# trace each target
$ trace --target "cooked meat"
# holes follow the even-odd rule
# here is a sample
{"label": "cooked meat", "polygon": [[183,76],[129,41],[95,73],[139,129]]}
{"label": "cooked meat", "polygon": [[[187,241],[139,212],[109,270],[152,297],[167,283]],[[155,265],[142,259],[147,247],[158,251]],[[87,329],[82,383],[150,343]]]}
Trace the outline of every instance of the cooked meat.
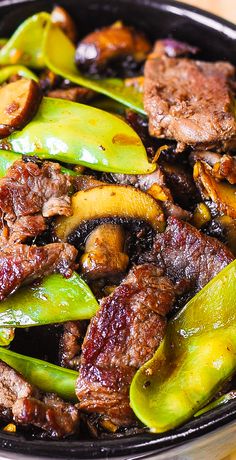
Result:
{"label": "cooked meat", "polygon": [[49,435],[54,438],[61,438],[73,434],[78,430],[79,422],[79,415],[78,410],[71,404],[65,402],[55,395],[51,394],[45,396],[43,402],[33,397],[22,397],[17,399],[12,409],[14,421],[22,425],[34,425],[48,432]]}
{"label": "cooked meat", "polygon": [[194,227],[187,223],[170,217],[165,232],[156,236],[152,251],[143,260],[147,260],[160,266],[171,279],[185,289],[187,289],[194,293],[198,291],[203,287],[222,269],[227,265],[234,260],[234,256],[227,247],[216,239],[203,234]]}
{"label": "cooked meat", "polygon": [[174,201],[185,209],[191,209],[193,205],[200,200],[200,195],[197,189],[193,179],[192,173],[182,164],[172,164],[165,162],[161,162],[161,169],[165,177],[166,184],[169,188],[173,197]]}
{"label": "cooked meat", "polygon": [[39,163],[32,161],[16,161],[8,170],[6,176],[0,180],[0,209],[2,214],[2,218],[7,225],[10,235],[10,242],[21,242],[25,240],[27,236],[35,236],[45,230],[45,222],[43,218],[59,215],[71,215],[70,199],[69,194],[71,189],[72,181],[70,176],[61,173],[61,167],[58,163],[47,162]]}
{"label": "cooked meat", "polygon": [[117,425],[129,425],[136,419],[129,405],[129,387],[136,370],[153,355],[164,335],[166,323],[165,316],[171,308],[175,299],[174,286],[167,278],[162,275],[162,271],[153,265],[146,264],[142,266],[137,266],[131,270],[125,280],[115,289],[111,295],[103,299],[97,315],[92,319],[82,347],[80,374],[77,383],[76,393],[80,403],[80,409],[89,413],[94,412],[102,415],[109,419]]}
{"label": "cooked meat", "polygon": [[0,407],[4,408],[5,410],[10,409],[10,414],[12,408],[14,404],[18,398],[25,398],[30,397],[37,394],[36,389],[31,385],[17,372],[9,366],[4,362],[0,360]]}
{"label": "cooked meat", "polygon": [[227,180],[231,184],[236,184],[236,156],[231,156],[226,154],[222,155],[212,152],[197,151],[190,154],[190,162],[193,164],[199,160],[205,162],[212,167],[211,174],[219,180]]}
{"label": "cooked meat", "polygon": [[47,96],[55,98],[65,99],[66,100],[83,103],[87,103],[93,97],[95,93],[91,90],[82,87],[76,86],[77,87],[65,88],[60,88],[52,90],[47,93]]}
{"label": "cooked meat", "polygon": [[33,246],[29,246],[21,244],[9,245],[4,245],[4,240],[0,249],[0,300],[2,300],[10,294],[12,293],[23,284],[29,283],[43,276],[45,276],[55,272],[59,272],[65,275],[69,275],[77,254],[77,250],[71,245],[64,243],[54,243],[41,247]]}
{"label": "cooked meat", "polygon": [[165,175],[160,167],[156,167],[158,168],[151,174],[139,175],[113,174],[111,175],[114,181],[120,184],[125,185],[131,185],[143,191],[145,191],[156,199],[160,200],[166,216],[174,216],[181,219],[187,220],[191,217],[190,213],[174,203],[172,195],[170,189],[167,187]]}
{"label": "cooked meat", "polygon": [[225,147],[225,142],[236,146],[236,123],[234,115],[233,94],[231,82],[235,76],[235,69],[229,62],[219,62],[211,63],[182,58],[169,57],[165,55],[165,48],[162,55],[159,50],[159,42],[157,42],[152,53],[146,62],[144,74],[144,106],[149,118],[149,131],[151,135],[170,139],[174,139],[178,142],[177,151],[183,150],[186,145],[208,148],[214,146]]}
{"label": "cooked meat", "polygon": [[63,332],[62,336],[60,340],[60,365],[67,368],[71,368],[79,371],[80,357],[81,347],[86,331],[87,325],[87,321],[70,321],[63,324]]}

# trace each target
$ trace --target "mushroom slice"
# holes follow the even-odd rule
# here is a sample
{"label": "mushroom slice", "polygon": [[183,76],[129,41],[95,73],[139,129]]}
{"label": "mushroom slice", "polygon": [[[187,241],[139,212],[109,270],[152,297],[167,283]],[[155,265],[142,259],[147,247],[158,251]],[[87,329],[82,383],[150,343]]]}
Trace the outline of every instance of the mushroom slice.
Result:
{"label": "mushroom slice", "polygon": [[64,218],[57,218],[55,226],[55,231],[58,238],[62,241],[66,241],[71,234],[81,226],[89,221],[103,219],[121,218],[125,220],[134,219],[142,220],[146,222],[156,231],[163,231],[165,221],[163,212],[159,204],[149,195],[131,186],[109,185],[102,185],[91,189],[82,190],[73,195],[71,204],[73,213],[70,217]]}
{"label": "mushroom slice", "polygon": [[81,258],[80,262],[82,267],[82,272],[87,275],[90,279],[96,279],[106,277],[116,277],[125,272],[129,261],[128,255],[124,253],[125,233],[121,225],[106,223],[98,226],[91,232],[86,241],[85,252]]}
{"label": "mushroom slice", "polygon": [[119,21],[111,26],[100,29],[86,36],[78,45],[75,56],[75,60],[78,67],[82,70],[92,73],[96,73],[104,69],[109,61],[113,60],[117,60],[123,57],[130,56],[138,63],[144,61],[151,48],[149,41],[145,38],[143,34],[136,31],[132,28],[124,25]]}
{"label": "mushroom slice", "polygon": [[0,111],[0,138],[4,138],[11,134],[14,130],[21,129],[32,119],[38,108],[42,97],[41,90],[35,81],[23,78],[8,84],[0,88],[0,98],[1,102]]}
{"label": "mushroom slice", "polygon": [[194,167],[194,178],[197,185],[204,199],[210,199],[216,204],[219,211],[223,214],[225,214],[233,218],[236,218],[236,187],[225,182],[218,182],[211,174],[211,167],[204,162],[198,161]]}
{"label": "mushroom slice", "polygon": [[53,9],[51,15],[51,17],[52,23],[60,27],[70,40],[75,43],[77,39],[77,32],[75,24],[71,17],[67,12],[65,9],[60,6],[56,5]]}

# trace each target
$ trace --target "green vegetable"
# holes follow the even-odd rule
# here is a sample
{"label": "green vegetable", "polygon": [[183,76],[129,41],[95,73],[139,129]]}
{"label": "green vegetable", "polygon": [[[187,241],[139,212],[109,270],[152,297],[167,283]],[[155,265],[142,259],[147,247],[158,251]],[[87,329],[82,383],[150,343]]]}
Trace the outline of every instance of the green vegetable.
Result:
{"label": "green vegetable", "polygon": [[195,414],[194,413],[194,417],[197,417],[205,413],[210,411],[215,408],[225,404],[230,401],[235,399],[236,397],[236,391],[233,391],[232,389],[232,391],[222,396],[216,400],[212,402],[199,411]]}
{"label": "green vegetable", "polygon": [[22,64],[21,65],[42,69],[45,65],[42,47],[42,41],[45,29],[50,20],[50,15],[45,12],[41,12],[25,20],[17,29],[12,36],[0,50],[0,65]]}
{"label": "green vegetable", "polygon": [[22,355],[0,347],[0,359],[16,370],[25,377],[26,380],[40,389],[45,392],[54,392],[64,399],[76,401],[75,388],[76,381],[78,377],[78,372],[57,366],[42,360],[37,359]]}
{"label": "green vegetable", "polygon": [[59,274],[54,274],[44,278],[40,284],[31,285],[22,287],[6,299],[0,303],[0,327],[4,326],[9,327],[25,327],[64,322],[70,320],[89,319],[94,316],[98,308],[97,302],[86,283],[74,272],[72,276],[67,279]]}
{"label": "green vegetable", "polygon": [[155,165],[148,162],[146,151],[137,133],[126,123],[116,116],[101,110],[81,104],[60,99],[44,98],[37,113],[31,122],[21,131],[12,133],[6,140],[8,148],[15,152],[36,155],[42,158],[59,160],[68,163],[84,165],[96,170],[120,173],[135,174],[143,174],[155,171]]}
{"label": "green vegetable", "polygon": [[27,68],[23,66],[17,65],[14,65],[10,66],[4,67],[0,69],[0,84],[1,84],[7,80],[13,75],[18,75],[22,77],[34,80],[37,82],[38,81],[38,77],[32,72]]}
{"label": "green vegetable", "polygon": [[173,428],[185,422],[201,408],[209,402],[225,381],[229,379],[236,369],[236,312],[235,307],[236,285],[236,260],[223,270],[189,302],[184,308],[168,325],[166,335],[159,348],[152,359],[139,369],[132,382],[130,393],[131,405],[138,418],[150,428],[152,432],[163,432]]}
{"label": "green vegetable", "polygon": [[44,55],[46,66],[55,73],[79,85],[84,86],[107,96],[143,114],[145,114],[143,106],[143,95],[132,86],[126,86],[126,81],[118,78],[97,79],[93,79],[83,76],[78,70],[74,63],[75,49],[73,44],[60,29],[51,23],[48,22],[44,38]]}
{"label": "green vegetable", "polygon": [[49,14],[45,12],[41,12],[29,18],[22,23],[2,49],[0,51],[0,65],[20,64],[34,68],[42,69],[46,66],[57,74],[70,80],[75,83],[86,87],[108,96],[141,113],[145,114],[143,106],[142,94],[133,87],[126,86],[125,80],[109,78],[109,79],[96,80],[83,76],[77,69],[74,62],[75,47],[61,30],[61,29],[51,23],[51,18]]}
{"label": "green vegetable", "polygon": [[14,338],[14,328],[0,327],[0,346],[8,346]]}

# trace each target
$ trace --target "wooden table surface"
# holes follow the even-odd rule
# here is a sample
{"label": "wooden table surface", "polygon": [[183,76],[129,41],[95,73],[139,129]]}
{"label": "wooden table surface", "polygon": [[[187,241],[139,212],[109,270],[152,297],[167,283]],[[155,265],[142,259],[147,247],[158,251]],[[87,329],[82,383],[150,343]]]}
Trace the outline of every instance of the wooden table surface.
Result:
{"label": "wooden table surface", "polygon": [[230,21],[236,23],[236,0],[182,0],[183,2],[188,3],[192,5],[197,6],[203,9],[205,9],[218,15],[221,16]]}
{"label": "wooden table surface", "polygon": [[[236,0],[181,0],[184,2],[198,7],[209,11],[219,16],[221,16],[230,21],[236,23]],[[236,449],[235,452],[223,460],[236,460]]]}

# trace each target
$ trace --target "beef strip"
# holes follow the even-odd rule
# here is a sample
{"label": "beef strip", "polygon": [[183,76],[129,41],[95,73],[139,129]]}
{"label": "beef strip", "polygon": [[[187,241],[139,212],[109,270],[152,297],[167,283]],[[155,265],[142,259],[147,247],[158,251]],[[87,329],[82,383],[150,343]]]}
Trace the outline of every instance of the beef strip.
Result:
{"label": "beef strip", "polygon": [[203,234],[194,227],[187,223],[170,217],[167,222],[167,226],[165,232],[156,236],[152,251],[144,256],[142,256],[142,262],[148,261],[156,264],[161,267],[170,279],[179,285],[180,294],[190,290],[192,295],[204,287],[217,273],[234,260],[234,256],[227,247],[216,239]]}
{"label": "beef strip", "polygon": [[135,417],[129,405],[129,389],[131,381],[137,369],[149,359],[150,359],[164,336],[166,323],[165,315],[169,312],[175,300],[174,287],[170,280],[163,276],[162,271],[153,265],[148,264],[134,267],[123,282],[115,289],[111,295],[103,299],[99,310],[91,322],[83,344],[79,377],[77,381],[76,390],[80,409],[88,413],[94,412],[103,415],[117,425],[127,426],[135,421]]}
{"label": "beef strip", "polygon": [[72,434],[78,431],[79,423],[79,416],[78,409],[73,405],[65,402],[60,398],[53,394],[44,395],[43,402],[33,397],[28,397],[18,398],[12,409],[14,421],[19,424],[24,425],[33,425],[45,431],[53,438],[61,438]]}
{"label": "beef strip", "polygon": [[69,176],[61,173],[61,167],[58,163],[46,162],[39,163],[32,161],[16,161],[8,170],[6,176],[0,180],[0,208],[4,224],[8,230],[11,242],[23,242],[28,236],[32,237],[36,236],[44,231],[46,227],[45,222],[45,218],[57,215],[71,215],[70,199],[69,195],[73,179]]}
{"label": "beef strip", "polygon": [[79,371],[80,357],[81,347],[86,331],[87,325],[87,321],[69,321],[63,324],[63,333],[60,340],[60,356],[59,358],[61,367],[71,368]]}
{"label": "beef strip", "polygon": [[65,402],[53,394],[47,394],[43,396],[37,388],[29,383],[16,371],[2,361],[0,361],[0,419],[9,421],[12,420],[18,424],[23,425],[34,425],[49,433],[53,437],[62,437],[73,433],[78,429],[79,419],[78,410],[72,405]]}
{"label": "beef strip", "polygon": [[32,281],[55,272],[59,272],[68,277],[71,273],[71,268],[73,267],[75,259],[77,255],[77,250],[72,246],[66,243],[54,243],[41,247],[23,245],[25,244],[3,245],[4,241],[1,241],[2,245],[0,248],[0,301],[16,290],[20,285],[33,282]]}
{"label": "beef strip", "polygon": [[187,145],[208,148],[213,146],[225,148],[227,143],[232,147],[236,145],[236,124],[234,113],[232,82],[235,77],[235,69],[229,62],[218,62],[212,63],[193,60],[186,58],[167,57],[165,48],[157,42],[152,53],[146,62],[144,72],[144,106],[149,118],[149,131],[151,135],[177,140],[177,151],[183,150]]}
{"label": "beef strip", "polygon": [[86,103],[91,100],[94,96],[95,95],[94,91],[82,87],[76,86],[77,87],[63,88],[59,88],[51,90],[47,93],[48,98],[49,97],[58,98],[81,103]]}

